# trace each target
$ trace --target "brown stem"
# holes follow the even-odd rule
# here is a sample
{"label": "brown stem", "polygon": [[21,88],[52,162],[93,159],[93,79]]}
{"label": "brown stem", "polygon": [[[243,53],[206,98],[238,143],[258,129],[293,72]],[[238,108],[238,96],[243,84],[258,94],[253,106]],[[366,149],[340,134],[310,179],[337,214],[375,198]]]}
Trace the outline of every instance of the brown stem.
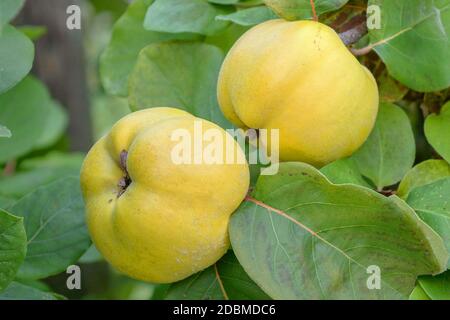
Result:
{"label": "brown stem", "polygon": [[317,22],[318,22],[318,18],[315,6],[314,0],[310,0],[310,3],[312,8],[313,20]]}
{"label": "brown stem", "polygon": [[367,54],[371,52],[373,48],[373,45],[369,45],[365,47],[359,49],[353,48],[350,49],[353,54],[353,55],[358,56],[362,56]]}
{"label": "brown stem", "polygon": [[12,160],[7,162],[3,171],[3,176],[9,176],[13,175],[16,169],[17,164],[16,160]]}

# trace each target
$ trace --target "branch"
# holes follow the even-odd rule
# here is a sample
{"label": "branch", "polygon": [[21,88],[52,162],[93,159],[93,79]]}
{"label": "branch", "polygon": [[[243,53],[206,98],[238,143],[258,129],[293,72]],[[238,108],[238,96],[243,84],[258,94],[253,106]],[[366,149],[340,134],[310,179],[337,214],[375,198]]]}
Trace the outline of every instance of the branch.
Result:
{"label": "branch", "polygon": [[313,20],[317,22],[318,22],[318,18],[315,6],[314,0],[310,0],[310,3],[312,8]]}

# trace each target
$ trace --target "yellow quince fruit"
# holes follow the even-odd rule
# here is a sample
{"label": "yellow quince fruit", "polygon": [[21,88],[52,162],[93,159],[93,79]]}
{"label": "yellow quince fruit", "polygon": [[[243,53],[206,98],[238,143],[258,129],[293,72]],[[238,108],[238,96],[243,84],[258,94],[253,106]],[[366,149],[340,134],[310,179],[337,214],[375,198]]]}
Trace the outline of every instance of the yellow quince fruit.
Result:
{"label": "yellow quince fruit", "polygon": [[[199,123],[204,131],[214,128],[224,140],[229,134],[213,123],[197,118],[182,110],[171,108],[151,108],[129,114],[115,124],[110,132],[96,143],[89,152],[84,162],[81,173],[81,186],[86,208],[87,225],[95,246],[115,268],[133,278],[156,283],[169,283],[183,279],[214,264],[230,248],[227,230],[230,216],[245,198],[249,185],[249,169],[244,157],[244,163],[182,163],[172,157],[178,143],[173,135],[176,130],[195,135],[195,123]],[[243,152],[232,138],[237,156],[243,156]],[[207,148],[207,142],[200,152]]]}
{"label": "yellow quince fruit", "polygon": [[298,21],[270,20],[254,27],[245,33],[234,45],[226,57],[221,69],[218,84],[218,97],[221,110],[227,118],[239,127],[261,129],[279,129],[279,152],[281,160],[306,162],[316,166],[321,166],[338,159],[351,155],[364,143],[374,126],[378,110],[378,89],[374,78],[368,69],[362,66],[343,43],[335,31],[326,25],[312,21]]}

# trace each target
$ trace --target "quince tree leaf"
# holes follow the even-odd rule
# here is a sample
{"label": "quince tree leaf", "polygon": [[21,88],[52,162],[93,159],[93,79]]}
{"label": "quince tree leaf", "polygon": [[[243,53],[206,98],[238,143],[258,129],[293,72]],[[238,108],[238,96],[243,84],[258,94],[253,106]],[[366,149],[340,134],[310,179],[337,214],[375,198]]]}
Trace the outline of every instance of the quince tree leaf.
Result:
{"label": "quince tree leaf", "polygon": [[226,15],[220,15],[216,17],[216,20],[229,21],[239,25],[246,26],[251,26],[273,19],[277,19],[278,17],[271,9],[265,6],[261,6],[259,7],[255,7],[237,11],[237,12]]}
{"label": "quince tree leaf", "polygon": [[0,94],[10,89],[18,83],[28,74],[31,69],[34,58],[34,46],[30,39],[13,27],[9,25],[6,25],[0,29]]}
{"label": "quince tree leaf", "polygon": [[418,281],[420,286],[425,293],[430,299],[435,300],[450,300],[450,271],[445,271],[447,272],[434,276],[426,276],[420,277]]}
{"label": "quince tree leaf", "polygon": [[47,113],[49,107],[48,105],[51,101],[47,90],[41,82],[30,76],[29,76],[12,89],[7,92],[0,95],[0,122],[5,125],[14,133],[12,137],[8,139],[0,139],[0,164],[25,154],[31,151],[38,145],[40,140],[46,129],[44,125],[49,115]]}
{"label": "quince tree leaf", "polygon": [[370,44],[385,63],[390,75],[408,87],[416,91],[423,92],[439,91],[450,86],[450,4],[448,0],[369,0],[369,6],[375,5],[381,9],[381,27],[369,29]]}
{"label": "quince tree leaf", "polygon": [[399,107],[393,104],[387,103],[381,103],[375,126],[368,139],[363,145],[352,157],[355,161],[361,173],[372,181],[380,191],[383,187],[390,186],[400,181],[408,170],[412,168],[415,158],[415,145],[414,134],[408,117],[404,111]]}
{"label": "quince tree leaf", "polygon": [[231,5],[236,4],[241,0],[208,0],[209,3],[218,4],[227,5]]}
{"label": "quince tree leaf", "polygon": [[[419,217],[439,234],[443,239],[448,251],[450,252],[450,183],[450,178],[446,178],[418,187],[414,188],[409,194],[406,201],[417,213]],[[448,266],[450,269],[450,260]]]}
{"label": "quince tree leaf", "polygon": [[23,218],[12,215],[0,208],[0,285],[0,292],[3,291],[14,278],[25,257],[27,247],[26,242],[26,235],[23,223]]}
{"label": "quince tree leaf", "polygon": [[219,32],[225,29],[229,23],[228,21],[217,21],[216,16],[232,13],[231,7],[221,6],[209,3],[204,0],[155,0],[148,10],[144,22],[144,27],[148,30],[161,32],[174,33],[186,32],[189,33],[196,33],[204,35],[211,35]]}
{"label": "quince tree leaf", "polygon": [[[264,0],[264,3],[269,7],[279,16],[287,20],[294,20],[309,19],[313,17],[312,7],[310,0]],[[334,11],[339,9],[345,5],[349,0],[314,0],[317,15],[321,15],[325,13]]]}
{"label": "quince tree leaf", "polygon": [[397,191],[397,195],[402,198],[406,198],[411,190],[417,187],[419,187],[450,176],[450,165],[443,160],[436,160],[432,159],[423,162],[417,165],[412,169],[408,172],[402,180]]}
{"label": "quince tree leaf", "polygon": [[114,26],[110,43],[103,53],[100,59],[100,75],[103,86],[108,93],[125,97],[128,95],[128,81],[129,75],[135,64],[140,50],[152,43],[169,40],[178,39],[195,39],[197,36],[186,34],[173,34],[149,31],[143,28],[143,24],[146,12],[153,0],[137,0],[130,4],[127,10],[118,20]]}
{"label": "quince tree leaf", "polygon": [[70,265],[78,261],[91,244],[84,217],[84,206],[79,185],[79,179],[71,177],[62,179],[39,188],[19,200],[9,210],[16,215],[23,217],[28,240],[27,253],[25,260],[18,272],[18,278],[32,280],[44,278],[62,272]]}
{"label": "quince tree leaf", "polygon": [[66,129],[68,124],[68,116],[66,111],[57,101],[50,100],[44,105],[45,109],[46,119],[42,125],[44,130],[35,145],[35,149],[42,149],[52,145],[62,136]]}
{"label": "quince tree leaf", "polygon": [[65,298],[61,296],[53,293],[43,291],[33,287],[14,281],[4,291],[0,293],[0,300],[60,300]]}
{"label": "quince tree leaf", "polygon": [[231,250],[225,256],[214,265],[186,279],[171,285],[168,290],[165,299],[176,300],[191,300],[195,299],[204,300],[219,300],[230,299],[237,300],[252,299],[263,300],[270,299],[247,275]]}
{"label": "quince tree leaf", "polygon": [[404,86],[393,78],[389,76],[387,72],[383,72],[378,79],[380,100],[384,102],[391,102],[393,103],[402,100],[407,93],[408,93],[409,89]]}
{"label": "quince tree leaf", "polygon": [[[316,169],[304,163],[281,163],[278,175],[260,177],[253,194],[253,198],[249,197],[233,215],[230,224],[230,240],[236,256],[246,272],[265,292],[275,299],[407,299],[414,288],[417,276],[427,274],[437,274],[445,270],[448,257],[443,241],[431,228],[421,221],[412,209],[396,195],[388,198],[372,190],[353,185],[333,185]],[[378,290],[371,290],[369,267],[380,270]]]}
{"label": "quince tree leaf", "polygon": [[9,22],[10,21],[15,17],[22,7],[25,1],[26,0],[2,0],[0,3],[0,31],[2,27],[2,26]]}
{"label": "quince tree leaf", "polygon": [[433,114],[427,117],[425,123],[425,134],[428,141],[439,154],[450,164],[450,102],[449,102],[443,106],[439,115]]}
{"label": "quince tree leaf", "polygon": [[218,75],[223,58],[222,52],[216,47],[206,44],[190,42],[166,42],[149,45],[140,52],[138,60],[130,78],[129,97],[130,106],[133,111],[152,107],[167,106],[176,107],[187,111],[196,116],[212,121],[223,127],[231,127],[219,109],[216,94],[216,86]]}

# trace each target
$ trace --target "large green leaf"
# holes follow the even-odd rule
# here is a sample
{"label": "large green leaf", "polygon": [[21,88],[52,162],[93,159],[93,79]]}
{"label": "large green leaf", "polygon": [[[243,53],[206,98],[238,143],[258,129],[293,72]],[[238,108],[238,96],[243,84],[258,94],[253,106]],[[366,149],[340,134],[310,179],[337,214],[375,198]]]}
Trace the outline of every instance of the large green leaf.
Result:
{"label": "large green leaf", "polygon": [[439,154],[450,164],[450,101],[443,106],[439,115],[433,114],[427,117],[425,123],[425,134],[428,141]]}
{"label": "large green leaf", "polygon": [[256,25],[265,21],[278,18],[278,16],[269,8],[264,6],[258,7],[250,8],[242,10],[226,15],[220,15],[216,17],[216,20],[230,21],[236,24],[244,26],[251,26]]}
{"label": "large green leaf", "polygon": [[374,28],[369,31],[371,44],[386,65],[391,76],[415,91],[426,92],[436,91],[450,87],[450,4],[448,0],[370,0],[368,5],[378,5],[381,9],[381,29]]}
{"label": "large green leaf", "polygon": [[48,93],[44,85],[39,81],[31,77],[27,77],[18,85],[4,94],[0,95],[0,122],[8,127],[13,133],[12,137],[8,139],[0,139],[0,164],[27,153],[36,147],[45,130],[43,125],[46,121],[48,115],[46,111],[50,100]]}
{"label": "large green leaf", "polygon": [[399,107],[393,104],[387,103],[382,103],[375,126],[367,141],[352,157],[356,162],[361,173],[372,181],[380,191],[384,187],[392,185],[400,181],[408,170],[412,168],[415,158],[415,145],[414,136],[409,119],[405,112]]}
{"label": "large green leaf", "polygon": [[0,300],[57,300],[61,299],[61,296],[49,292],[45,292],[33,287],[22,284],[18,282],[12,282],[4,292],[0,293]]}
{"label": "large green leaf", "polygon": [[446,272],[436,276],[428,276],[420,277],[418,281],[421,287],[428,297],[429,296],[432,300],[450,300],[450,271]]}
{"label": "large green leaf", "polygon": [[[387,198],[369,189],[351,185],[333,185],[313,167],[300,163],[282,163],[278,174],[273,176],[260,176],[253,196],[258,200],[250,198],[232,215],[230,226],[230,237],[233,249],[239,261],[252,279],[274,299],[407,299],[413,289],[418,275],[439,273],[445,270],[448,257],[443,241],[434,231],[419,219],[412,209],[396,196]],[[371,275],[368,266],[377,266],[380,271],[380,288],[369,289],[368,282]]]}
{"label": "large green leaf", "polygon": [[[281,17],[287,20],[295,20],[308,19],[313,16],[312,12],[312,8],[310,0],[264,0],[264,3],[271,8]],[[320,15],[329,12],[337,10],[345,5],[349,0],[315,0],[315,6],[317,15]]]}
{"label": "large green leaf", "polygon": [[[450,252],[450,190],[450,178],[445,178],[423,186],[417,187],[410,192],[407,198],[407,203],[415,210],[422,220],[426,222],[430,226],[443,238],[449,252]],[[448,266],[450,269],[450,260]]]}
{"label": "large green leaf", "polygon": [[185,110],[197,116],[214,122],[223,126],[229,125],[219,109],[216,94],[216,85],[219,71],[223,58],[222,52],[214,46],[199,43],[187,42],[169,42],[150,45],[142,50],[130,79],[129,99],[130,105],[133,110],[164,106],[175,107]]}
{"label": "large green leaf", "polygon": [[431,300],[430,298],[422,288],[420,285],[416,285],[416,286],[411,294],[409,298],[409,300]]}
{"label": "large green leaf", "polygon": [[153,31],[175,33],[185,32],[196,33],[206,35],[212,35],[226,28],[229,22],[215,20],[216,16],[231,13],[231,9],[223,6],[219,6],[209,3],[205,0],[155,0],[148,10],[144,22],[144,27],[149,30]]}
{"label": "large green leaf", "polygon": [[28,73],[31,69],[34,58],[34,46],[30,39],[28,38],[22,33],[18,31],[12,26],[7,25],[0,29],[0,94],[8,90],[22,80]]}
{"label": "large green leaf", "polygon": [[130,4],[127,10],[117,22],[114,26],[111,40],[108,46],[102,55],[100,61],[100,72],[102,83],[108,93],[121,96],[127,96],[128,92],[128,77],[136,62],[140,50],[151,43],[174,39],[193,39],[194,35],[180,34],[173,34],[156,32],[145,30],[143,26],[145,15],[151,0],[137,0]]}
{"label": "large green leaf", "polygon": [[5,289],[14,278],[20,266],[24,260],[26,252],[26,242],[27,240],[22,218],[14,216],[1,209],[0,210],[0,292]]}
{"label": "large green leaf", "polygon": [[230,299],[237,300],[261,300],[270,299],[247,275],[231,250],[225,256],[214,265],[184,280],[171,285],[167,293],[166,299],[187,300],[185,299],[216,300]]}
{"label": "large green leaf", "polygon": [[46,186],[41,187],[21,199],[10,208],[11,213],[24,217],[24,221],[28,240],[27,254],[24,262],[19,270],[18,275],[21,279],[38,279],[47,277],[63,271],[70,265],[75,263],[89,247],[91,243],[85,223],[84,212],[84,206],[79,185],[79,179],[73,178],[65,178]]}
{"label": "large green leaf", "polygon": [[400,183],[397,193],[397,195],[403,198],[406,198],[410,191],[417,187],[419,187],[450,176],[450,165],[446,162],[442,160],[435,160],[431,159],[423,162],[417,165],[407,173]]}
{"label": "large green leaf", "polygon": [[2,27],[2,26],[9,22],[9,21],[13,19],[20,10],[24,4],[25,0],[3,0],[1,1],[0,2],[0,32]]}

